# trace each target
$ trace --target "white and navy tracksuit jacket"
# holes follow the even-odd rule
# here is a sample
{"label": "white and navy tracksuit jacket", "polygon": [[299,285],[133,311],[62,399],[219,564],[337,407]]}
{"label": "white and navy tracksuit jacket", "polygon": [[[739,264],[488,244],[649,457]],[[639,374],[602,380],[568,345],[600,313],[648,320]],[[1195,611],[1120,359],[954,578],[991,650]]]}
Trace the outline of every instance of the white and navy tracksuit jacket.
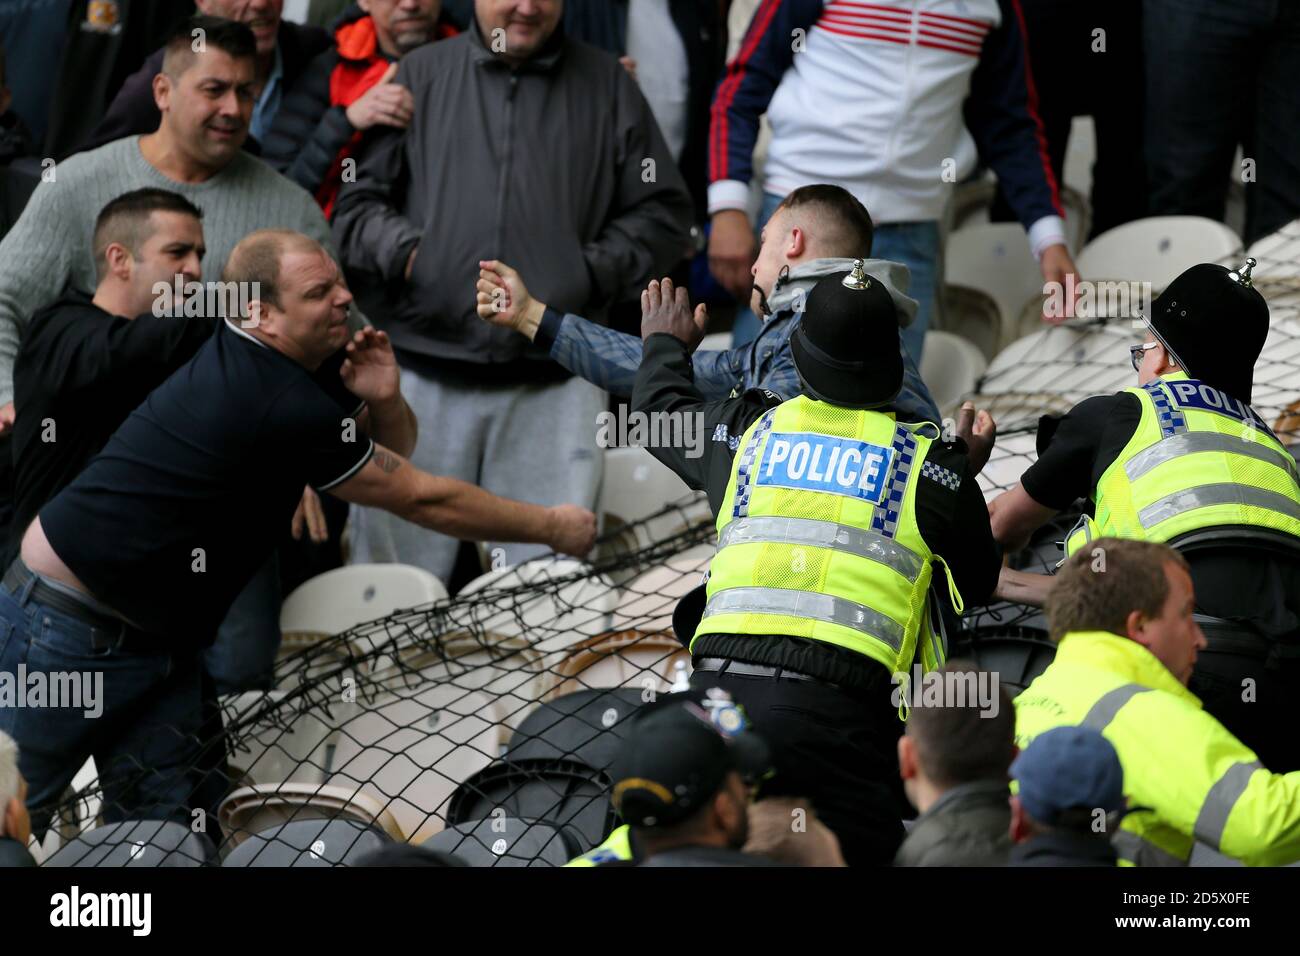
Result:
{"label": "white and navy tracksuit jacket", "polygon": [[715,95],[711,118],[709,212],[748,206],[751,159],[761,117],[765,112],[774,132],[766,163],[764,189],[779,196],[810,183],[827,182],[845,187],[861,200],[877,223],[933,221],[941,215],[953,178],[944,179],[945,159],[959,182],[975,167],[977,154],[994,170],[1036,253],[1064,238],[1063,216],[1039,118],[1018,0],[762,0]]}

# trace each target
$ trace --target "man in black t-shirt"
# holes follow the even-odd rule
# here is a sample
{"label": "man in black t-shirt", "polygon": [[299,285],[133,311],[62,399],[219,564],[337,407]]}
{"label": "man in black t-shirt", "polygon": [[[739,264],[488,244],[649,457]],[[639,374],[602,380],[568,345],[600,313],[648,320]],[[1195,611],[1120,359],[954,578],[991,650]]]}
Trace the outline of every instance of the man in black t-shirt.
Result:
{"label": "man in black t-shirt", "polygon": [[[1145,399],[1131,391],[1086,399],[1059,420],[1045,416],[1038,430],[1038,459],[1015,486],[988,505],[995,537],[1010,551],[1023,546],[1035,530],[1080,499],[1102,500],[1103,477],[1121,458],[1131,484],[1164,462],[1183,463],[1202,484],[1180,488],[1160,501],[1187,512],[1202,506],[1197,496],[1229,490],[1231,502],[1250,501],[1257,490],[1250,484],[1224,484],[1223,474],[1241,474],[1234,462],[1264,462],[1272,477],[1264,496],[1278,508],[1254,512],[1300,517],[1294,482],[1295,466],[1251,409],[1253,370],[1268,335],[1268,305],[1250,283],[1251,261],[1236,273],[1212,264],[1196,265],[1178,277],[1154,302],[1145,343],[1131,349],[1140,384],[1160,402],[1154,411],[1171,422],[1182,421],[1182,409],[1213,413],[1224,421],[1217,433],[1202,428],[1179,434],[1171,423],[1166,440],[1142,449],[1131,445],[1143,420]],[[1300,700],[1300,537],[1268,528],[1222,524],[1175,535],[1167,541],[1186,556],[1195,586],[1198,620],[1209,642],[1189,686],[1206,708],[1277,773],[1300,769],[1300,738],[1294,732],[1295,701]],[[1003,569],[998,594],[1007,600],[1042,605],[1054,578]],[[1096,509],[1098,519],[1134,506],[1121,500]],[[1166,541],[1157,521],[1149,535]],[[1257,434],[1270,439],[1262,445],[1248,439]],[[1159,384],[1173,381],[1172,392]]]}
{"label": "man in black t-shirt", "polygon": [[[56,798],[86,757],[94,753],[105,790],[105,818],[188,819],[189,773],[198,757],[201,714],[197,658],[246,580],[266,560],[298,504],[304,482],[354,503],[387,509],[431,529],[459,537],[540,542],[568,554],[585,555],[595,538],[595,515],[573,506],[546,508],[498,498],[472,485],[419,472],[401,457],[415,445],[415,422],[400,394],[398,369],[386,336],[368,329],[347,345],[350,295],[334,262],[320,245],[297,233],[267,230],[245,237],[230,255],[223,279],[249,292],[246,313],[240,321],[225,320],[195,356],[137,407],[86,470],[44,507],[23,538],[20,559],[8,569],[0,596],[0,623],[12,636],[0,653],[0,669],[38,671],[102,670],[104,691],[99,719],[85,720],[79,710],[0,708],[0,727],[18,740],[40,831],[49,815],[38,810]],[[346,343],[339,379],[365,408],[350,416],[312,375]]]}
{"label": "man in black t-shirt", "polygon": [[[167,313],[183,312],[183,302],[175,299],[176,275],[185,283],[199,282],[204,248],[200,211],[181,195],[163,189],[149,188],[129,192],[108,203],[98,217],[93,237],[99,282],[91,300],[73,292],[35,314],[21,343],[14,370],[15,406],[23,411],[14,424],[15,493],[13,534],[6,548],[4,567],[16,556],[21,537],[42,506],[74,479],[148,394],[195,354],[216,328],[216,318]],[[163,296],[154,291],[159,282],[169,289]]]}

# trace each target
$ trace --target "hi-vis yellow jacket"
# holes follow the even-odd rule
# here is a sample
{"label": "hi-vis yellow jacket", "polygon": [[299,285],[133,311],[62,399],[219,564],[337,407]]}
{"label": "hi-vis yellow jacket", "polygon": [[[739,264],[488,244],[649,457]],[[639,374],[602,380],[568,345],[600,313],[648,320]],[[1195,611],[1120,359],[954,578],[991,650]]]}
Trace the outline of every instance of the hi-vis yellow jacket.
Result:
{"label": "hi-vis yellow jacket", "polygon": [[1201,707],[1201,703],[1148,649],[1124,637],[1104,632],[1077,632],[1064,636],[1052,665],[1015,699],[1017,744],[1023,748],[1038,735],[1060,725],[1085,725],[1099,730],[1114,746],[1123,768],[1129,808],[1149,808],[1128,814],[1113,839],[1123,865],[1161,866],[1187,865],[1195,838],[1249,865],[1280,865],[1300,859],[1300,771],[1283,775],[1264,769],[1255,754]]}
{"label": "hi-vis yellow jacket", "polygon": [[942,663],[946,652],[928,624],[927,595],[935,562],[944,567],[954,607],[961,613],[962,599],[942,558],[932,552],[919,531],[915,510],[917,486],[922,474],[932,440],[919,433],[923,426],[898,423],[893,414],[844,408],[800,396],[774,407],[749,427],[742,438],[718,517],[718,551],[710,564],[706,606],[696,634],[792,635],[842,646],[876,660],[896,674],[908,675],[918,648],[926,671]]}
{"label": "hi-vis yellow jacket", "polygon": [[633,856],[629,826],[625,824],[613,830],[608,838],[598,847],[568,862],[564,866],[582,868],[595,867],[603,863],[618,860],[631,860]]}
{"label": "hi-vis yellow jacket", "polygon": [[1300,545],[1300,489],[1295,462],[1253,408],[1178,371],[1144,386],[1124,390],[1140,398],[1142,417],[1130,441],[1101,477],[1093,495],[1096,506],[1096,519],[1085,518],[1067,539],[1067,553],[1074,554],[1097,536],[1114,536],[1166,542],[1194,532],[1223,527],[1257,528],[1294,536]]}

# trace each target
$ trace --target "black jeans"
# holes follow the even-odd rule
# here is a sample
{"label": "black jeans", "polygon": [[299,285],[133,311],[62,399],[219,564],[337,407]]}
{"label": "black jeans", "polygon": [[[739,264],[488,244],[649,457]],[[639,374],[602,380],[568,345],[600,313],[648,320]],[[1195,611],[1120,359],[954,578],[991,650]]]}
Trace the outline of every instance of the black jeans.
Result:
{"label": "black jeans", "polygon": [[1300,770],[1300,736],[1296,729],[1296,716],[1300,709],[1300,659],[1288,658],[1267,662],[1263,656],[1215,651],[1215,633],[1207,629],[1208,648],[1200,653],[1189,689],[1201,699],[1206,711],[1216,718],[1235,736],[1254,751],[1266,768],[1277,774]]}
{"label": "black jeans", "polygon": [[694,671],[690,681],[693,690],[721,687],[741,706],[771,750],[776,775],[762,785],[759,796],[793,796],[807,798],[818,818],[838,836],[845,859],[851,865],[890,865],[905,833],[901,822],[907,806],[898,772],[897,741],[905,728],[891,704],[892,685],[889,673],[881,666],[878,685],[858,694],[817,682]]}
{"label": "black jeans", "polygon": [[[1058,183],[1062,180],[1072,120],[1075,116],[1093,116],[1097,155],[1092,173],[1092,220],[1088,238],[1146,214],[1147,202],[1146,172],[1141,148],[1144,108],[1141,4],[1131,0],[1091,0],[1087,3],[1064,3],[1059,0],[1022,0],[1029,56],[1050,163]],[[994,221],[1016,221],[1010,206],[1000,191],[989,217]],[[1104,49],[1095,31],[1104,30]]]}
{"label": "black jeans", "polygon": [[1229,175],[1241,179],[1243,170],[1231,168],[1235,149],[1240,143],[1245,158],[1255,161],[1254,182],[1246,182],[1246,245],[1300,216],[1300,5],[1291,0],[1146,0],[1143,5],[1147,98],[1145,143],[1152,215],[1180,214],[1223,220]]}

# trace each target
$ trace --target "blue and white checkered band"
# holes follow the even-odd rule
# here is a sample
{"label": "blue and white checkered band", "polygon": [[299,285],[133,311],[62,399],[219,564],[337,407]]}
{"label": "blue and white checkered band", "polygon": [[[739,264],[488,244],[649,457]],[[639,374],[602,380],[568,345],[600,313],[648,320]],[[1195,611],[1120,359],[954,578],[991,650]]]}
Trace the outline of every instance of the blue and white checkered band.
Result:
{"label": "blue and white checkered band", "polygon": [[747,517],[752,484],[753,470],[757,453],[772,425],[777,408],[771,408],[762,418],[742,451],[737,474],[736,490],[733,505],[733,518]]}
{"label": "blue and white checkered band", "polygon": [[959,490],[962,480],[960,474],[928,460],[923,463],[922,470],[922,476],[930,479],[953,491]]}
{"label": "blue and white checkered band", "polygon": [[897,423],[892,444],[895,453],[892,471],[888,480],[885,498],[875,509],[872,521],[872,530],[892,538],[896,532],[898,519],[907,487],[911,467],[916,451],[916,439],[904,425]]}
{"label": "blue and white checkered band", "polygon": [[1167,394],[1159,381],[1154,381],[1143,386],[1152,400],[1157,416],[1157,420],[1163,438],[1167,438],[1173,435],[1186,430],[1187,426],[1183,414],[1172,405]]}

